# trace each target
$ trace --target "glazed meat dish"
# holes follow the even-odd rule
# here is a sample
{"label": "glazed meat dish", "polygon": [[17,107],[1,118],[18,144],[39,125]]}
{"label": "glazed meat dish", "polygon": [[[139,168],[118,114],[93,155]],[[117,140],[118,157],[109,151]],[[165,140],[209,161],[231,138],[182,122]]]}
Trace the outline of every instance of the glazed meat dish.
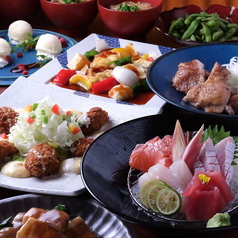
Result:
{"label": "glazed meat dish", "polygon": [[98,236],[92,232],[85,222],[81,217],[76,217],[72,219],[69,214],[64,211],[56,209],[47,210],[33,207],[26,212],[22,212],[17,214],[13,219],[11,227],[5,227],[0,230],[0,237],[15,238],[27,238],[25,237],[38,238],[46,237],[53,238],[95,238]]}
{"label": "glazed meat dish", "polygon": [[231,95],[231,88],[227,84],[228,78],[229,80],[230,71],[216,62],[213,67],[210,73],[204,69],[204,64],[197,60],[193,60],[185,63],[180,63],[177,71],[172,81],[175,88],[179,91],[186,93],[182,100],[198,108],[200,108],[207,112],[214,113],[221,113],[225,112],[231,114],[235,113],[236,109],[231,106],[233,105],[228,103]]}

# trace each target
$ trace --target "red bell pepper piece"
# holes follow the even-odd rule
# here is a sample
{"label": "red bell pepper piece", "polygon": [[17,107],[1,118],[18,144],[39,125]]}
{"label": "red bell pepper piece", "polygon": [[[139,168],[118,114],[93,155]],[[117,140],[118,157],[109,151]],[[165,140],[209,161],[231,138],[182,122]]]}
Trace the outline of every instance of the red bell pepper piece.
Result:
{"label": "red bell pepper piece", "polygon": [[98,94],[102,93],[107,92],[113,87],[119,84],[119,83],[114,77],[110,77],[110,78],[105,79],[99,82],[93,84],[92,86],[92,90],[94,94]]}
{"label": "red bell pepper piece", "polygon": [[62,71],[61,69],[53,80],[53,83],[64,86],[65,85],[68,83],[70,78],[75,74],[76,74],[76,71],[74,70],[66,69],[62,69]]}

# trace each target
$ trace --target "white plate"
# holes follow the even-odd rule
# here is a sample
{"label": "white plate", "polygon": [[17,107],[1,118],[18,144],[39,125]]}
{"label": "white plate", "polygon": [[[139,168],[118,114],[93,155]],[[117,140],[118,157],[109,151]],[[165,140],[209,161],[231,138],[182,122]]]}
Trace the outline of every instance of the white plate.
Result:
{"label": "white plate", "polygon": [[91,229],[103,238],[113,238],[117,237],[130,238],[134,238],[136,237],[133,231],[128,228],[127,227],[124,222],[120,220],[117,216],[110,212],[93,200],[87,200],[79,198],[75,198],[52,196],[46,196],[32,195],[26,195],[18,196],[6,199],[0,201],[0,222],[10,217],[10,216],[14,217],[17,213],[21,212],[25,212],[32,207],[37,207],[45,209],[51,209],[60,204],[66,205],[74,214],[81,217]]}
{"label": "white plate", "polygon": [[[117,104],[81,97],[76,94],[70,93],[67,91],[61,90],[57,87],[52,87],[47,84],[41,84],[29,78],[19,77],[9,88],[0,95],[0,107],[7,106],[15,109],[22,108],[29,104],[32,104],[37,101],[48,95],[63,109],[76,109],[86,113],[91,108],[96,106],[100,107],[108,112],[111,121],[104,126],[103,130],[106,130],[123,122],[136,118],[159,113],[164,101],[154,107],[131,105]],[[74,196],[83,192],[85,188],[80,175],[69,174],[59,177],[51,177],[43,179],[33,178],[14,178],[6,176],[0,173],[0,187],[29,192],[45,194],[53,194],[69,196]]]}
{"label": "white plate", "polygon": [[[116,101],[112,99],[83,92],[76,91],[59,87],[50,83],[52,79],[62,68],[66,68],[67,64],[73,57],[77,53],[83,54],[88,51],[95,49],[96,43],[98,39],[103,39],[107,42],[110,47],[114,48],[121,47],[125,47],[128,43],[132,42],[135,48],[140,54],[144,54],[148,53],[152,51],[156,52],[159,56],[174,49],[171,48],[150,44],[134,41],[111,37],[100,35],[93,33],[66,51],[58,57],[50,62],[46,65],[37,71],[36,73],[29,77],[29,80],[35,81],[42,84],[48,84],[52,87],[56,87],[63,91],[67,90],[66,91],[72,94],[76,94],[80,96],[88,98],[93,99],[115,103],[121,103],[125,104],[127,102]],[[155,95],[144,105],[147,106],[152,106],[159,105],[165,102]]]}

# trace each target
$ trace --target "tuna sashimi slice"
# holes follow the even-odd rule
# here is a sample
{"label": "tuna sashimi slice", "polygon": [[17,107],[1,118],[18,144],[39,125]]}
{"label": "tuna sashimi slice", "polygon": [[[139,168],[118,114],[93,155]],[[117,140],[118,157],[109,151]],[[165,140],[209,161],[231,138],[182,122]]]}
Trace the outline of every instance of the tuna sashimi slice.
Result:
{"label": "tuna sashimi slice", "polygon": [[[234,199],[234,196],[231,190],[220,171],[216,171],[204,173],[201,171],[197,171],[194,176],[190,183],[182,195],[185,199],[185,203],[183,209],[189,220],[190,219],[200,219],[205,220],[210,219],[214,215],[219,212],[226,207],[228,203]],[[211,179],[207,181],[202,180],[199,175],[204,175]]]}
{"label": "tuna sashimi slice", "polygon": [[202,126],[196,134],[192,139],[187,146],[181,159],[185,161],[185,162],[189,168],[191,172],[193,172],[193,168],[198,155],[200,150],[202,146],[201,139],[202,139],[202,135],[204,130],[204,125],[202,125]]}
{"label": "tuna sashimi slice", "polygon": [[228,183],[229,183],[233,175],[233,169],[232,162],[234,157],[235,147],[235,143],[233,138],[231,137],[226,137],[215,145],[215,149],[217,156],[218,161],[220,165],[222,175],[224,176],[227,182]]}
{"label": "tuna sashimi slice", "polygon": [[150,167],[158,163],[160,163],[167,167],[169,167],[172,163],[172,137],[168,135],[161,139],[158,136],[148,141],[144,144],[140,144],[136,145],[136,146],[132,152],[129,161],[130,168],[131,167],[135,168],[143,172],[147,172]]}
{"label": "tuna sashimi slice", "polygon": [[221,211],[222,209],[226,207],[226,203],[223,198],[223,197],[220,196],[220,190],[216,187],[212,190],[196,190],[194,194],[187,199],[184,205],[184,211],[186,215],[187,220],[208,220],[213,217],[216,213]]}
{"label": "tuna sashimi slice", "polygon": [[[186,197],[191,195],[194,194],[197,189],[204,190],[211,189],[211,187],[217,187],[220,189],[220,193],[221,195],[227,203],[233,200],[234,198],[234,196],[229,186],[226,182],[222,174],[221,175],[221,171],[216,171],[203,173],[202,171],[197,171],[194,175],[188,186],[182,195]],[[199,179],[199,175],[201,174],[205,174],[207,177],[211,177],[210,178],[209,182],[204,182]]]}
{"label": "tuna sashimi slice", "polygon": [[203,145],[201,149],[197,158],[197,160],[201,161],[202,165],[203,164],[205,171],[211,171],[220,170],[220,165],[217,158],[216,152],[214,146],[214,144],[211,138],[208,138],[203,144]]}

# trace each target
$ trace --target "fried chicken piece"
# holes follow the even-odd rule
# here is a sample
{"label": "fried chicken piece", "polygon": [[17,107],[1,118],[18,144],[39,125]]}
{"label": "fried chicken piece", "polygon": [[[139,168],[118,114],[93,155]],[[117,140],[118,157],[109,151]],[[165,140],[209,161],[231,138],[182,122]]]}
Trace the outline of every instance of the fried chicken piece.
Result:
{"label": "fried chicken piece", "polygon": [[0,140],[0,161],[2,161],[7,157],[18,153],[20,151],[13,145],[15,144],[13,144],[7,140]]}
{"label": "fried chicken piece", "polygon": [[91,133],[99,130],[109,121],[109,117],[107,112],[103,110],[99,107],[94,107],[90,109],[88,113],[87,111],[87,115],[90,119],[90,124],[88,125],[83,125],[81,128],[82,131],[84,135],[87,135]]}
{"label": "fried chicken piece", "polygon": [[89,146],[93,141],[93,139],[91,138],[80,138],[79,140],[75,142],[73,146],[73,150],[72,155],[75,157],[81,157]]}
{"label": "fried chicken piece", "polygon": [[205,82],[205,77],[206,73],[204,69],[204,64],[199,61],[199,60],[196,59],[189,62],[184,62],[179,64],[178,66],[178,70],[172,80],[173,84],[174,87],[179,91],[184,92],[188,92],[193,86],[198,85],[199,85]]}
{"label": "fried chicken piece", "polygon": [[54,174],[58,171],[59,165],[60,163],[57,157],[57,154],[55,149],[49,145],[44,143],[42,143],[32,147],[28,153],[25,161],[25,165],[26,169],[30,171],[30,173],[32,176],[40,178],[46,176]]}
{"label": "fried chicken piece", "polygon": [[9,134],[10,128],[16,123],[19,113],[18,113],[11,108],[9,107],[3,107],[1,108],[0,109],[0,133],[2,133]]}

